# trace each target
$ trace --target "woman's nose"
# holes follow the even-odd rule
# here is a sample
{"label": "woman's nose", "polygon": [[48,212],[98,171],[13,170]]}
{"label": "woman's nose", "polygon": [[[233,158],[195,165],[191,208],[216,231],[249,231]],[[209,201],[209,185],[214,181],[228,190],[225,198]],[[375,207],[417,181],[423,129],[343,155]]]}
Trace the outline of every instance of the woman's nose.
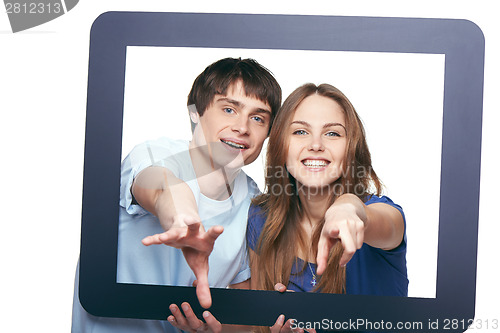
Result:
{"label": "woman's nose", "polygon": [[324,150],[324,146],[321,137],[312,136],[309,149],[313,151],[322,151]]}

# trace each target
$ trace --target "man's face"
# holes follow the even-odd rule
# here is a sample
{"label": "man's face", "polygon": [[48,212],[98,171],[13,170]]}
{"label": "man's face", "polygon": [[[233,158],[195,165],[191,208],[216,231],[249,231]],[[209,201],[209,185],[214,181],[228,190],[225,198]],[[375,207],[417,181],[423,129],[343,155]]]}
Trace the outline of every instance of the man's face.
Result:
{"label": "man's face", "polygon": [[202,116],[198,118],[198,123],[193,134],[194,146],[201,147],[205,144],[208,148],[208,156],[213,164],[222,167],[239,168],[254,161],[260,153],[263,143],[267,136],[271,119],[271,109],[269,105],[255,98],[246,95],[241,80],[229,87],[226,95],[215,95],[211,105],[207,108]]}

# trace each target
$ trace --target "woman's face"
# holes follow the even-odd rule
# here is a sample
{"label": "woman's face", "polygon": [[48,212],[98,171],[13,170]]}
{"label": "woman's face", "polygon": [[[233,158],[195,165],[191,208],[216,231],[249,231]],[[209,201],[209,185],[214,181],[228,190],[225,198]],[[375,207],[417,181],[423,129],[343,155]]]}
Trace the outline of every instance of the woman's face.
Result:
{"label": "woman's face", "polygon": [[335,100],[315,94],[304,99],[299,105],[293,117],[289,132],[289,145],[286,163],[288,172],[295,178],[299,185],[316,191],[335,182],[342,174],[344,158],[347,145],[347,136],[344,113],[342,108]]}

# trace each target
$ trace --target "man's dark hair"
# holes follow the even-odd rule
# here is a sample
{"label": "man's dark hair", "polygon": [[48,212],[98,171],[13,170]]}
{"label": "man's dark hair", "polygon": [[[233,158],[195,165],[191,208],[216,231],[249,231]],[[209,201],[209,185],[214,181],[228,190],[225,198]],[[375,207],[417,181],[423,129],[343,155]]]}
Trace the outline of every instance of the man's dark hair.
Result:
{"label": "man's dark hair", "polygon": [[270,71],[253,59],[229,58],[224,58],[208,66],[195,80],[188,96],[188,106],[195,105],[199,115],[202,116],[205,111],[212,103],[216,94],[222,95],[226,95],[229,87],[240,80],[242,81],[244,89],[246,95],[257,99],[265,103],[268,103],[271,108],[271,125],[278,110],[281,105],[281,89],[278,83]]}

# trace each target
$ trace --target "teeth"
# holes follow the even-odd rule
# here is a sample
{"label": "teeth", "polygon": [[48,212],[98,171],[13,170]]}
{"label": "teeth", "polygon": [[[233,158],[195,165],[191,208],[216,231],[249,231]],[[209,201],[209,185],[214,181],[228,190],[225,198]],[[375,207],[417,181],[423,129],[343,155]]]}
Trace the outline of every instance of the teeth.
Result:
{"label": "teeth", "polygon": [[234,148],[239,149],[245,149],[246,147],[244,145],[238,144],[230,141],[220,140],[224,143]]}
{"label": "teeth", "polygon": [[307,167],[311,167],[315,168],[320,167],[325,167],[327,166],[327,162],[323,160],[307,160],[302,163]]}

